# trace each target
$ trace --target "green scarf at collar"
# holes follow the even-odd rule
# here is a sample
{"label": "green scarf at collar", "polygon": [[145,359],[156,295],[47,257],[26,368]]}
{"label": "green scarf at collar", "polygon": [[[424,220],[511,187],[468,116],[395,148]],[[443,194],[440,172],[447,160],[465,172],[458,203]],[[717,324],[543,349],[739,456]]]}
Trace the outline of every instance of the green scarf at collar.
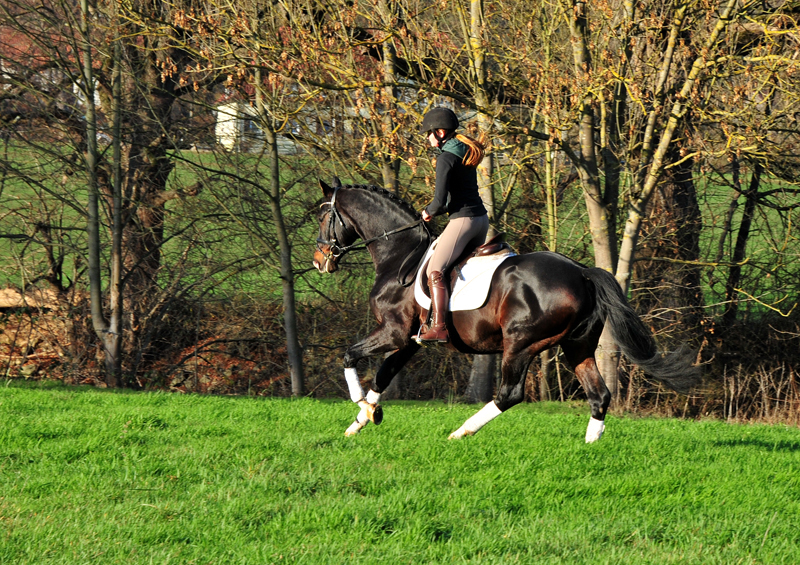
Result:
{"label": "green scarf at collar", "polygon": [[464,143],[455,138],[450,138],[444,145],[441,149],[441,151],[446,151],[455,155],[461,159],[463,159],[467,152],[468,148]]}

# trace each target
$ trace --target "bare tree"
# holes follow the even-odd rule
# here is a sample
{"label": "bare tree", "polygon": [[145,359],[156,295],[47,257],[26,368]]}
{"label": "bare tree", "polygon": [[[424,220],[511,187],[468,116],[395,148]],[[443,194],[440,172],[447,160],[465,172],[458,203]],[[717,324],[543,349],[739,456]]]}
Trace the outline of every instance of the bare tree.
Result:
{"label": "bare tree", "polygon": [[[199,185],[184,190],[167,187],[174,166],[173,153],[181,143],[180,98],[194,92],[192,85],[181,85],[174,75],[175,61],[184,57],[180,51],[159,48],[165,44],[163,34],[147,33],[136,14],[150,9],[145,2],[126,6],[133,11],[120,16],[117,2],[76,5],[58,2],[44,7],[26,0],[3,4],[0,24],[4,28],[2,54],[6,87],[3,92],[5,118],[18,122],[5,131],[31,155],[50,156],[51,176],[42,180],[18,163],[6,161],[5,170],[30,186],[41,183],[55,200],[71,206],[77,215],[86,215],[88,230],[88,265],[91,284],[92,320],[106,358],[106,383],[112,386],[122,386],[121,368],[131,375],[148,355],[148,348],[171,299],[162,294],[174,282],[160,279],[167,202],[198,193]],[[103,249],[106,241],[111,242],[107,265],[110,271],[108,311],[102,291]],[[70,184],[86,178],[89,204],[81,204]],[[86,175],[73,178],[80,163],[85,164]],[[52,182],[53,176],[63,174],[62,186]],[[167,17],[170,12],[160,4],[156,11]],[[28,128],[17,127],[22,120]]]}

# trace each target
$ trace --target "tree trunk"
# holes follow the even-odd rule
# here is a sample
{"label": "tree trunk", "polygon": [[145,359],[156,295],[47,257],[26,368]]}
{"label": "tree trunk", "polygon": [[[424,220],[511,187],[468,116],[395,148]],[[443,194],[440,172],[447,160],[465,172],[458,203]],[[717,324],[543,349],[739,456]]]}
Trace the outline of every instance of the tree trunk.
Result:
{"label": "tree trunk", "polygon": [[690,341],[696,334],[703,304],[702,291],[700,285],[700,270],[696,263],[700,257],[700,234],[702,223],[693,176],[693,159],[682,160],[678,148],[673,144],[667,160],[675,165],[665,173],[663,181],[654,195],[648,216],[649,220],[642,228],[642,244],[637,252],[637,259],[634,269],[637,288],[635,293],[637,309],[641,312],[650,312],[654,318],[653,323],[661,330],[667,332],[678,342]]}
{"label": "tree trunk", "polygon": [[473,359],[472,370],[469,382],[464,397],[467,402],[478,403],[486,403],[492,400],[494,385],[496,379],[499,355],[475,355]]}
{"label": "tree trunk", "polygon": [[651,158],[640,164],[640,168],[646,172],[641,183],[637,181],[635,190],[638,195],[630,204],[619,255],[616,277],[626,295],[629,287],[631,273],[644,212],[662,174],[664,161],[666,157],[676,129],[686,112],[692,91],[696,87],[701,74],[706,69],[707,61],[721,34],[731,21],[731,14],[736,4],[736,0],[729,0],[720,13],[719,18],[713,30],[707,39],[701,54],[695,60],[669,112],[669,118],[660,136],[658,145],[653,152]]}
{"label": "tree trunk", "polygon": [[114,44],[112,119],[112,142],[113,162],[111,226],[111,242],[109,296],[109,323],[105,338],[106,372],[115,386],[124,386],[125,382],[122,373],[123,313],[123,278],[122,265],[123,261],[122,244],[122,157],[121,146],[122,142],[121,123],[121,48],[118,35]]}
{"label": "tree trunk", "polygon": [[[485,55],[482,38],[484,33],[483,24],[483,0],[470,0],[470,20],[469,41],[474,79],[474,98],[479,109],[478,120],[478,128],[487,135],[487,140],[492,128],[492,119],[487,114],[489,107],[489,99],[485,86],[486,69],[485,64]],[[488,402],[492,399],[493,383],[499,361],[499,355],[476,355],[474,358],[467,390],[467,397],[474,402]],[[477,169],[479,192],[492,224],[496,221],[492,180],[493,180],[494,166],[491,150],[487,147],[487,153]],[[495,233],[494,227],[490,224],[489,238]]]}
{"label": "tree trunk", "polygon": [[[100,250],[99,187],[97,169],[99,158],[97,143],[97,124],[92,53],[89,22],[90,15],[88,1],[81,0],[81,32],[84,43],[83,64],[83,79],[85,102],[85,111],[86,165],[89,183],[89,191],[87,211],[88,263],[90,287],[90,305],[93,328],[103,348],[103,357],[105,369],[105,384],[110,387],[118,387],[122,384],[119,378],[119,318],[114,318],[115,327],[111,326],[106,318],[103,306]],[[120,272],[116,272],[118,280]],[[119,290],[118,284],[114,290]],[[118,296],[115,291],[112,296]]]}
{"label": "tree trunk", "polygon": [[730,263],[731,265],[726,283],[726,307],[723,317],[723,327],[728,328],[735,322],[738,310],[738,288],[741,277],[741,264],[746,254],[746,248],[755,211],[763,166],[756,160],[750,183],[749,188],[744,194],[746,198],[743,214]]}
{"label": "tree trunk", "polygon": [[539,397],[541,401],[547,401],[551,400],[551,391],[552,369],[553,365],[557,358],[555,357],[553,349],[547,349],[540,354],[540,367],[541,377],[539,383]]}
{"label": "tree trunk", "polygon": [[270,159],[270,182],[269,195],[272,218],[276,228],[280,254],[280,271],[282,284],[284,315],[284,327],[286,334],[288,358],[291,378],[292,395],[298,397],[304,395],[304,373],[302,348],[299,339],[294,286],[294,274],[291,257],[291,247],[281,207],[280,165],[277,138],[266,111],[261,88],[261,74],[258,70],[255,74],[256,86],[256,106],[260,116]]}
{"label": "tree trunk", "polygon": [[[397,156],[392,140],[396,139],[394,115],[396,111],[397,92],[394,85],[397,81],[396,74],[396,51],[392,40],[383,41],[382,50],[384,73],[384,95],[385,101],[384,112],[382,117],[383,123],[384,148],[382,158],[382,172],[384,188],[397,194],[399,189],[399,182],[400,160]],[[389,5],[385,2],[381,2],[380,9],[387,22],[392,22],[392,12]]]}
{"label": "tree trunk", "polygon": [[[614,243],[616,200],[610,207],[601,191],[599,180],[599,170],[594,135],[596,121],[593,98],[588,95],[583,98],[580,111],[579,134],[580,151],[579,162],[575,164],[579,174],[584,191],[584,200],[586,205],[595,259],[595,266],[614,273],[616,247]],[[570,20],[570,30],[572,38],[573,61],[576,74],[579,78],[588,80],[588,71],[592,68],[587,41],[587,22],[583,4],[579,4],[574,11],[574,18]],[[609,331],[603,330],[595,356],[599,370],[612,394],[612,398],[616,398],[619,391],[618,368],[619,350]]]}
{"label": "tree trunk", "polygon": [[[722,32],[730,24],[730,17],[737,0],[729,0],[720,12],[718,21],[706,40],[700,55],[694,61],[670,109],[667,122],[661,126],[661,134],[656,136],[657,123],[665,97],[665,84],[673,63],[675,48],[685,13],[685,7],[679,8],[670,31],[669,47],[664,56],[655,93],[655,104],[648,117],[639,169],[642,173],[635,177],[633,194],[637,196],[631,199],[619,252],[615,276],[624,294],[628,295],[638,242],[645,212],[662,175],[676,129],[686,113],[691,95],[707,65],[707,58],[714,48]],[[616,369],[613,376],[600,369],[614,397],[618,397],[619,387]],[[602,350],[599,357],[608,356],[610,350],[605,346],[612,342],[605,330],[600,345]],[[598,358],[598,364],[610,370],[611,360]]]}
{"label": "tree trunk", "polygon": [[[547,222],[547,249],[554,252],[558,251],[558,200],[556,191],[555,172],[555,164],[556,154],[554,148],[547,142],[545,150],[545,195]],[[549,136],[551,131],[548,118],[546,118],[545,129],[545,133]]]}

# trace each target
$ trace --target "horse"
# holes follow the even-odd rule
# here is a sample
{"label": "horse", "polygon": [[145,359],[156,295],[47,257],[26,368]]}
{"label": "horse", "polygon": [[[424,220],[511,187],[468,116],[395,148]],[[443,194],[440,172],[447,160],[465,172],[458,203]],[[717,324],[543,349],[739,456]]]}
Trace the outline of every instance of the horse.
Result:
{"label": "horse", "polygon": [[[700,370],[693,362],[693,355],[685,346],[669,354],[660,354],[650,331],[627,301],[613,275],[603,269],[591,268],[555,252],[543,251],[510,256],[501,263],[492,277],[489,295],[482,307],[473,310],[448,312],[446,322],[451,341],[445,346],[467,354],[502,354],[502,376],[495,397],[448,437],[454,440],[475,434],[483,426],[524,399],[525,374],[533,358],[546,349],[559,345],[587,396],[591,414],[585,439],[590,444],[602,437],[611,395],[597,367],[594,355],[605,324],[622,353],[646,373],[676,392],[687,393],[700,381]],[[312,264],[322,274],[334,273],[342,256],[355,249],[365,248],[370,253],[375,269],[375,281],[370,293],[370,307],[379,325],[367,336],[344,352],[344,372],[350,398],[360,409],[354,422],[344,432],[348,437],[357,434],[370,422],[380,424],[384,418],[379,396],[421,346],[413,340],[427,314],[414,298],[412,281],[432,237],[419,213],[406,201],[378,186],[344,185],[336,178],[331,186],[319,180],[324,197],[318,213],[319,234]],[[364,395],[356,368],[359,359],[388,353],[375,376],[369,391]]]}

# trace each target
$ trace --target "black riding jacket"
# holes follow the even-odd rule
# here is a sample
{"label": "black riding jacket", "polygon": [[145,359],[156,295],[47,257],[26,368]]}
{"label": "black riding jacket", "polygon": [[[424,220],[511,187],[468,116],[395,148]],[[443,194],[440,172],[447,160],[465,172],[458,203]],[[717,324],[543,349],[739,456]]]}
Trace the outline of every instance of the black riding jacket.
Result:
{"label": "black riding jacket", "polygon": [[467,150],[466,145],[453,137],[445,143],[437,160],[436,167],[436,178],[434,198],[426,208],[429,215],[434,216],[448,213],[450,218],[467,217],[476,217],[488,214],[479,195],[477,179],[477,172],[475,168],[466,166],[461,162]]}

